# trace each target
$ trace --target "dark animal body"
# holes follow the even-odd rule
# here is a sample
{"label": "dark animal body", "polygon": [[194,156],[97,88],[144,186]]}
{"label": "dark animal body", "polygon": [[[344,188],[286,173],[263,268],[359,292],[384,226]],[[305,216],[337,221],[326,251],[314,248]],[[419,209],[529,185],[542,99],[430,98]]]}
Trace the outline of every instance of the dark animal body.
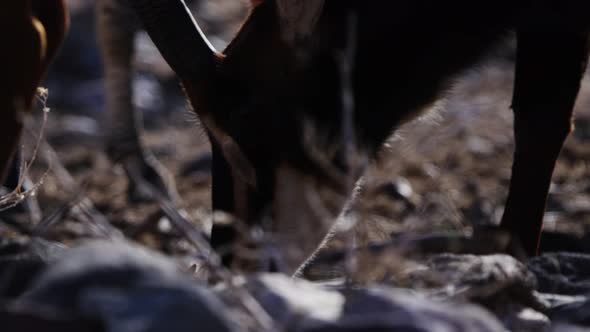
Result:
{"label": "dark animal body", "polygon": [[[272,216],[271,230],[289,268],[294,271],[315,249],[327,231],[324,217],[314,212],[306,193],[327,191],[343,199],[328,212],[335,218],[352,189],[351,185],[362,173],[366,160],[374,158],[384,142],[399,125],[417,115],[425,106],[439,98],[457,75],[481,61],[493,46],[511,32],[516,32],[518,45],[513,103],[516,146],[509,194],[501,226],[509,230],[529,255],[537,252],[546,198],[554,165],[564,140],[571,130],[572,112],[588,56],[590,21],[587,17],[590,5],[587,1],[497,1],[485,3],[462,0],[436,1],[386,1],[332,0],[320,1],[321,12],[307,34],[297,35],[280,9],[288,0],[257,1],[239,33],[223,53],[213,52],[180,1],[134,0],[133,4],[148,32],[183,83],[188,97],[210,136],[213,153],[213,208],[230,212],[250,224],[257,224],[267,216]],[[214,225],[212,240],[215,247],[228,246],[237,234],[223,225]],[[347,79],[354,104],[350,128],[354,144],[344,143],[347,100]],[[349,73],[341,62],[348,53]]]}
{"label": "dark animal body", "polygon": [[0,6],[0,34],[4,47],[0,59],[2,70],[0,82],[0,132],[3,136],[3,140],[0,144],[0,184],[3,181],[5,174],[16,151],[22,128],[22,113],[30,110],[38,86],[47,69],[63,40],[68,26],[68,17],[63,0],[21,0],[17,1],[5,1]]}

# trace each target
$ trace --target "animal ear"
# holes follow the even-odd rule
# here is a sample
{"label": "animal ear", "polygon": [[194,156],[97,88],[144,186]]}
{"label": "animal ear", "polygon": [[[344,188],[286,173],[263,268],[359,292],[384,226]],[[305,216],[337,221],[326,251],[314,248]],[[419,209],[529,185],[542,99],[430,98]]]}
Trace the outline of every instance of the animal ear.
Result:
{"label": "animal ear", "polygon": [[297,41],[308,37],[313,31],[323,11],[325,0],[276,0],[276,4],[280,23],[281,35],[285,42],[292,45]]}

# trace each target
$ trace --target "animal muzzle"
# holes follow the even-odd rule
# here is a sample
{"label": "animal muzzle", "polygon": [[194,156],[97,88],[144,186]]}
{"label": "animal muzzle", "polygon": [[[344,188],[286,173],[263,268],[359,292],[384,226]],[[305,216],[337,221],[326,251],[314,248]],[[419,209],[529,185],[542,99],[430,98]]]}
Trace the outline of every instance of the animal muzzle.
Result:
{"label": "animal muzzle", "polygon": [[328,185],[320,179],[287,165],[282,165],[275,170],[275,182],[271,213],[272,213],[272,242],[277,251],[278,267],[286,273],[297,274],[328,238],[335,223],[351,196],[351,190],[337,190],[333,187]]}

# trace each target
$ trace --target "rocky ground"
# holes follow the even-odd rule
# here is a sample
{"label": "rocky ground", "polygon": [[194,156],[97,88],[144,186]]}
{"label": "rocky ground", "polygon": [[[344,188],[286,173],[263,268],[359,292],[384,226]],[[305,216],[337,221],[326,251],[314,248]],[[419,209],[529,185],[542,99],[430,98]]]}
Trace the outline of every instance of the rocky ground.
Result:
{"label": "rocky ground", "polygon": [[[590,220],[590,85],[588,78],[576,107],[576,130],[567,141],[555,171],[545,219],[545,247],[547,254],[522,262],[501,255],[467,254],[489,244],[489,239],[473,230],[500,221],[509,178],[512,153],[512,116],[509,108],[512,79],[511,51],[505,51],[457,80],[452,92],[424,116],[400,129],[366,176],[365,184],[353,209],[359,224],[335,237],[326,254],[307,270],[306,280],[293,280],[281,274],[237,276],[215,266],[203,265],[194,240],[167,219],[156,204],[127,202],[125,173],[101,152],[103,105],[98,56],[92,40],[92,14],[85,1],[72,1],[74,31],[46,84],[49,88],[49,114],[44,136],[50,144],[42,146],[30,175],[33,182],[41,184],[36,194],[43,217],[40,226],[21,219],[0,221],[0,330],[78,331],[82,330],[117,331],[286,331],[583,331],[590,328],[590,242],[587,237]],[[188,114],[174,80],[144,36],[137,40],[141,55],[135,62],[140,70],[136,78],[136,106],[143,111],[147,127],[146,142],[158,158],[175,174],[185,216],[195,229],[206,230],[210,224],[208,145],[192,116]],[[211,1],[200,5],[199,20],[218,46],[225,44],[244,14],[243,2]],[[344,260],[340,254],[354,232],[356,245],[383,244],[368,252],[361,251]],[[40,122],[38,118],[25,144],[30,157]],[[117,239],[122,233],[129,242],[104,240],[106,234]]]}

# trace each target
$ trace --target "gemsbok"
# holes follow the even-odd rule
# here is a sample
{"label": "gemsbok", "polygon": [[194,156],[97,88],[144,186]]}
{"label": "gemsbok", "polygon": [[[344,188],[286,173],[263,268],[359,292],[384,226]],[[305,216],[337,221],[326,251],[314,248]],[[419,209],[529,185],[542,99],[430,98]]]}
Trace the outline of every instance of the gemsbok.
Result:
{"label": "gemsbok", "polygon": [[[572,129],[572,113],[588,57],[590,29],[590,1],[524,1],[413,0],[389,1],[334,0],[253,0],[251,11],[235,38],[222,53],[214,50],[181,0],[130,0],[144,26],[164,57],[179,76],[191,104],[209,135],[213,153],[213,208],[230,212],[251,226],[259,225],[270,231],[288,270],[294,272],[317,248],[329,231],[330,223],[340,212],[359,177],[397,127],[416,116],[445,92],[458,74],[478,64],[495,44],[514,31],[518,40],[513,100],[515,151],[508,197],[501,223],[529,255],[537,254],[546,199],[555,163],[565,139]],[[237,237],[236,231],[223,223],[213,227],[212,242],[216,248],[227,246]]]}

